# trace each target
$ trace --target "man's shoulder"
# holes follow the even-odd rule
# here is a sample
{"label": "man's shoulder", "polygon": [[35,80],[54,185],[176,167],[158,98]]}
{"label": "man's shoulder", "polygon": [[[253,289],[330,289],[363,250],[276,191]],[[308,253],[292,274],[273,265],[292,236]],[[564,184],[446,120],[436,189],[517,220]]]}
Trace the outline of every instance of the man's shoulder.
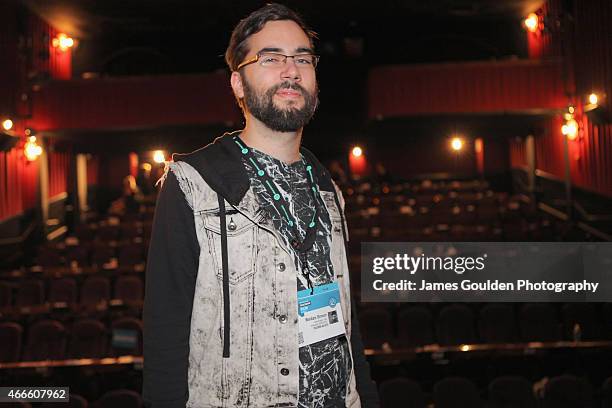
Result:
{"label": "man's shoulder", "polygon": [[226,140],[231,133],[226,133],[216,138],[211,142],[191,152],[183,153],[174,153],[172,156],[172,161],[176,162],[183,161],[193,165],[197,165],[197,163],[208,159],[223,152],[224,148],[227,143]]}
{"label": "man's shoulder", "polygon": [[246,192],[249,186],[249,180],[242,163],[240,153],[232,141],[232,137],[235,132],[230,133],[226,133],[218,137],[212,142],[190,153],[182,154],[173,154],[172,158],[174,162],[178,163],[182,162],[187,164],[196,171],[203,180],[215,191],[223,196],[233,205],[237,205]]}

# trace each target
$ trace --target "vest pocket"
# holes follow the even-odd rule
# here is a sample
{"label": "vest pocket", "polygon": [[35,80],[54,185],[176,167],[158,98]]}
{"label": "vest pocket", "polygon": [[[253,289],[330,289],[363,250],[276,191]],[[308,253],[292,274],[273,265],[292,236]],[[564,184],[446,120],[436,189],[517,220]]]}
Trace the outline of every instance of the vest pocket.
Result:
{"label": "vest pocket", "polygon": [[[257,250],[256,246],[258,229],[252,221],[240,213],[236,212],[226,214],[226,225],[228,252],[228,261],[229,283],[236,286],[254,274]],[[200,213],[206,234],[210,252],[219,280],[223,277],[220,220],[220,216],[217,209]]]}

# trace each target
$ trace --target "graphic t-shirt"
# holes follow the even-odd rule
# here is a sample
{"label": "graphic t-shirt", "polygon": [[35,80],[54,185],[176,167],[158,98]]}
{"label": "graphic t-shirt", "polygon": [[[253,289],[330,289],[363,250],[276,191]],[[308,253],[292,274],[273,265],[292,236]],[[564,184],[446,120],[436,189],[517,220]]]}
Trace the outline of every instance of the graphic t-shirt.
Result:
{"label": "graphic t-shirt", "polygon": [[[299,348],[299,389],[298,408],[308,408],[344,407],[347,383],[351,367],[351,359],[346,337],[343,335]],[[313,217],[315,206],[308,179],[308,175],[303,157],[294,163],[288,164],[256,149],[250,148],[258,163],[259,168],[264,170],[273,180],[277,189],[289,205],[289,210],[293,218],[297,220],[298,240],[301,241],[305,236],[307,227]],[[334,273],[330,255],[331,241],[331,221],[318,191],[316,195],[319,209],[315,241],[305,257],[313,286],[334,282]],[[285,217],[277,211],[273,203],[272,195],[256,174],[257,169],[248,161],[243,159],[251,184],[260,204],[271,218],[275,227],[284,240],[286,245],[293,252],[293,260],[297,270],[301,271],[301,260],[296,250],[289,244],[293,238],[293,229],[289,226]],[[296,290],[302,290],[308,288],[307,280],[298,272]]]}

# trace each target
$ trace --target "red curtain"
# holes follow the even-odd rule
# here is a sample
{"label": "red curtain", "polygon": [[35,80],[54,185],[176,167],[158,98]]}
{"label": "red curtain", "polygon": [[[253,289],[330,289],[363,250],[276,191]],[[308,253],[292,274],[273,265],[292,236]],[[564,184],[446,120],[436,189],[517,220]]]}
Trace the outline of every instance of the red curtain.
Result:
{"label": "red curtain", "polygon": [[368,81],[368,114],[370,119],[381,119],[387,117],[407,116],[431,114],[484,113],[495,113],[548,110],[561,108],[567,105],[567,100],[564,95],[560,64],[553,61],[520,60],[522,61],[434,64],[436,65],[392,66],[374,68],[370,73]]}
{"label": "red curtain", "polygon": [[87,185],[98,185],[98,179],[100,163],[100,159],[98,156],[88,155],[87,160]]}
{"label": "red curtain", "polygon": [[575,140],[569,142],[570,162],[570,167],[572,182],[577,186],[612,197],[612,125],[595,125],[589,121],[587,117],[583,117],[583,122],[584,126],[582,135]]}
{"label": "red curtain", "polygon": [[517,138],[513,138],[509,140],[510,163],[511,168],[517,168],[524,167],[528,165],[527,161],[526,152],[526,144],[525,139]]}
{"label": "red curtain", "polygon": [[72,75],[72,51],[69,49],[62,51],[52,46],[52,41],[60,32],[36,15],[30,13],[29,20],[29,31],[32,36],[32,43],[33,69],[42,74],[48,74],[50,78],[65,80],[70,79]]}
{"label": "red curtain", "polygon": [[36,207],[38,199],[38,162],[29,163],[25,160],[22,147],[17,147],[7,152],[0,152],[0,221],[7,218],[20,214],[25,210]]}
{"label": "red curtain", "polygon": [[230,88],[228,75],[224,72],[210,74],[183,76],[167,76],[59,81],[47,83],[33,97],[33,111],[32,126],[39,130],[131,128],[191,124],[216,124],[239,121],[241,117]]}
{"label": "red curtain", "polygon": [[60,194],[68,191],[69,180],[70,176],[71,158],[72,156],[70,152],[62,151],[50,151],[48,155],[49,177],[48,198],[52,198]]}
{"label": "red curtain", "polygon": [[[562,56],[560,33],[557,27],[554,26],[556,19],[562,15],[561,10],[561,4],[560,0],[547,0],[537,12],[540,19],[540,30],[534,33],[527,32],[527,45],[529,58],[543,58],[558,57]],[[544,20],[550,25],[544,28]]]}

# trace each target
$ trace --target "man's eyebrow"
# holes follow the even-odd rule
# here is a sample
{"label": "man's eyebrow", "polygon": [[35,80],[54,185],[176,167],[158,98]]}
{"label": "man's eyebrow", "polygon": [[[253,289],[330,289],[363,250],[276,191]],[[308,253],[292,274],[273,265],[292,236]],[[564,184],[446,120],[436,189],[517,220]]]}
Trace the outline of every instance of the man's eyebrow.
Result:
{"label": "man's eyebrow", "polygon": [[294,51],[297,53],[314,53],[314,50],[312,48],[308,47],[299,47]]}
{"label": "man's eyebrow", "polygon": [[262,52],[275,52],[279,53],[283,51],[281,48],[273,47],[266,47],[259,50],[260,54]]}
{"label": "man's eyebrow", "polygon": [[[280,53],[284,52],[283,49],[276,47],[265,47],[261,49],[260,48],[259,52],[273,52]],[[299,47],[295,49],[295,53],[312,53],[314,52],[312,48],[308,47]]]}

